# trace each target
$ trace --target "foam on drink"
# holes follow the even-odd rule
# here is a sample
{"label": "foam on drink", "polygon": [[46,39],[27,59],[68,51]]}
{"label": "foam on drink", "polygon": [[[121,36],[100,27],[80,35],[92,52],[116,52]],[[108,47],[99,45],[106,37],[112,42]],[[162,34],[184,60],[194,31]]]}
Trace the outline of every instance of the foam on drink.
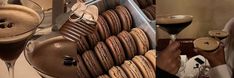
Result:
{"label": "foam on drink", "polygon": [[[7,43],[15,42],[20,40],[24,39],[33,33],[32,29],[33,29],[39,24],[41,19],[39,15],[33,10],[24,6],[18,5],[9,4],[5,5],[1,5],[0,8],[0,20],[3,20],[0,22],[7,22],[11,23],[12,26],[8,27],[6,26],[2,28],[0,28],[0,43],[6,42]],[[22,33],[27,33],[25,35]],[[23,35],[19,35],[21,34],[23,34]],[[32,31],[30,32],[27,31]]]}
{"label": "foam on drink", "polygon": [[[22,52],[26,43],[27,43],[28,38],[33,34],[36,29],[35,29],[39,24],[41,20],[41,19],[37,12],[27,7],[19,5],[10,4],[6,4],[4,5],[0,5],[0,23],[2,23],[0,26],[0,57],[2,60],[9,61],[14,60],[19,57],[19,56]],[[6,24],[3,24],[4,23]]]}

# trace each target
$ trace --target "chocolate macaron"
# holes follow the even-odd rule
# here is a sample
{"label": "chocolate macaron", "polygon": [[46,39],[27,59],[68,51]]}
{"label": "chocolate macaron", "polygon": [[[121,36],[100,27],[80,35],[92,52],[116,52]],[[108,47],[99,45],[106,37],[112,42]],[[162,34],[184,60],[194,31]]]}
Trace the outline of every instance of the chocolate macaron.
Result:
{"label": "chocolate macaron", "polygon": [[132,23],[132,19],[131,15],[129,11],[125,6],[121,5],[117,6],[115,10],[120,19],[122,27],[123,30],[130,31],[131,29]]}
{"label": "chocolate macaron", "polygon": [[156,5],[150,5],[152,6],[148,6],[148,7],[144,9],[146,10],[150,13],[154,20],[156,17]]}
{"label": "chocolate macaron", "polygon": [[148,50],[150,51],[146,52],[144,56],[149,60],[154,68],[155,72],[156,70],[156,50]]}
{"label": "chocolate macaron", "polygon": [[115,66],[111,68],[108,72],[111,78],[129,78],[127,76],[121,67],[117,66]]}
{"label": "chocolate macaron", "polygon": [[109,48],[112,55],[114,59],[116,65],[121,65],[124,61],[126,59],[123,47],[122,47],[121,43],[117,37],[116,36],[113,36],[109,37],[107,40],[106,38],[106,43]]}
{"label": "chocolate macaron", "polygon": [[86,39],[88,42],[90,47],[93,47],[101,40],[97,31],[95,32],[94,33],[87,36],[86,35]]}
{"label": "chocolate macaron", "polygon": [[104,40],[108,38],[111,34],[110,30],[108,26],[108,24],[104,18],[103,16],[99,15],[97,22],[97,28],[100,36],[102,40]]}
{"label": "chocolate macaron", "polygon": [[149,4],[148,5],[148,0],[137,0],[140,6],[138,7],[142,8],[146,8]]}
{"label": "chocolate macaron", "polygon": [[144,9],[142,9],[143,13],[151,20],[155,19],[154,18],[148,10]]}
{"label": "chocolate macaron", "polygon": [[90,48],[89,45],[84,36],[80,36],[79,39],[76,40],[77,46],[77,53],[80,54],[84,53],[84,52]]}
{"label": "chocolate macaron", "polygon": [[85,64],[82,59],[80,55],[77,55],[77,59],[78,59],[77,63],[77,67],[76,71],[77,69],[78,78],[91,78],[91,77],[86,67],[85,68]]}
{"label": "chocolate macaron", "polygon": [[97,56],[101,64],[106,71],[108,71],[113,65],[114,67],[114,62],[111,55],[109,50],[108,49],[108,48],[104,42],[98,42],[98,43],[95,47],[94,49]]}
{"label": "chocolate macaron", "polygon": [[96,78],[111,78],[111,77],[105,74],[103,75],[101,75]]}
{"label": "chocolate macaron", "polygon": [[130,33],[131,33],[131,34],[134,39],[137,46],[138,52],[138,54],[142,54],[141,55],[148,51],[149,49],[149,41],[145,33],[142,29],[138,28],[133,28]]}
{"label": "chocolate macaron", "polygon": [[111,31],[112,35],[116,35],[117,34],[121,31],[122,31],[121,24],[120,20],[117,14],[114,10],[108,10],[103,13],[102,14],[103,16],[106,20]]}
{"label": "chocolate macaron", "polygon": [[97,59],[97,58],[93,51],[89,50],[89,51],[84,52],[82,56],[83,60],[84,60],[87,67],[92,76],[93,77],[97,77],[102,74],[104,73],[98,60]]}
{"label": "chocolate macaron", "polygon": [[137,55],[137,48],[134,40],[132,36],[129,32],[125,31],[122,31],[122,32],[117,35],[117,36],[119,39],[124,49],[126,55],[128,59],[132,59],[135,55],[136,53]]}
{"label": "chocolate macaron", "polygon": [[140,55],[139,56],[135,56],[132,60],[134,62],[141,72],[144,78],[155,78],[156,77],[155,72],[153,67],[150,63],[144,56]]}
{"label": "chocolate macaron", "polygon": [[134,65],[136,64],[129,60],[127,61],[125,61],[124,64],[121,65],[122,68],[125,72],[128,77],[129,78],[143,78],[143,77],[140,71],[136,65]]}

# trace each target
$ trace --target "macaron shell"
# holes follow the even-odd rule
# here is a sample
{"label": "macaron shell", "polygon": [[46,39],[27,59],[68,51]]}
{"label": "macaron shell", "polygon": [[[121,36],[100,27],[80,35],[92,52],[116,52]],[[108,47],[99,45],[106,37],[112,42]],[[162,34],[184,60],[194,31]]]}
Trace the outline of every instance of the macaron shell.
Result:
{"label": "macaron shell", "polygon": [[219,47],[220,42],[217,40],[213,38],[209,37],[203,37],[199,38],[195,40],[194,41],[193,43],[195,48],[209,52],[209,51],[213,51]]}
{"label": "macaron shell", "polygon": [[140,8],[145,8],[149,5],[148,4],[147,0],[138,0],[138,2],[140,6]]}
{"label": "macaron shell", "polygon": [[132,19],[131,15],[126,7],[122,5],[118,6],[117,6],[115,10],[120,19],[122,26],[123,30],[130,31],[132,24]]}
{"label": "macaron shell", "polygon": [[91,78],[89,73],[86,67],[85,66],[85,65],[80,55],[77,55],[77,60],[78,58],[77,65],[77,70],[76,68],[77,72],[78,76],[77,74],[78,78]]}
{"label": "macaron shell", "polygon": [[76,40],[77,46],[77,53],[80,54],[84,53],[84,52],[90,48],[88,43],[85,38],[86,37],[81,36],[80,38]]}
{"label": "macaron shell", "polygon": [[137,55],[137,50],[135,42],[133,38],[130,33],[129,33],[126,31],[122,31],[122,32],[117,35],[117,36],[119,39],[125,51],[125,53],[128,59],[132,59],[135,55],[136,53]]}
{"label": "macaron shell", "polygon": [[141,72],[144,78],[155,78],[156,77],[154,69],[150,63],[144,56],[140,55],[138,56],[136,56],[132,59],[133,61],[139,69]]}
{"label": "macaron shell", "polygon": [[99,15],[97,23],[98,31],[102,40],[104,40],[108,38],[111,34],[110,30],[106,21],[103,16]]}
{"label": "macaron shell", "polygon": [[142,10],[147,17],[151,20],[153,20],[154,19],[152,15],[151,16],[150,12],[146,11],[148,10],[143,9]]}
{"label": "macaron shell", "polygon": [[98,78],[109,78],[111,77],[105,74],[97,77]]}
{"label": "macaron shell", "polygon": [[108,73],[109,73],[110,77],[113,78],[129,78],[127,76],[121,67],[117,66],[115,66],[111,68]]}
{"label": "macaron shell", "polygon": [[86,37],[86,41],[87,39],[90,47],[94,47],[100,40],[100,38],[98,32],[96,31],[95,33],[91,34]]}
{"label": "macaron shell", "polygon": [[146,35],[142,29],[138,28],[133,28],[131,32],[130,32],[135,41],[138,51],[138,54],[142,54],[141,55],[148,51],[149,49],[149,41]]}
{"label": "macaron shell", "polygon": [[94,50],[95,48],[95,52],[100,62],[105,70],[108,71],[113,65],[114,67],[114,62],[110,53],[107,47],[104,42],[97,42],[99,43],[95,46]]}
{"label": "macaron shell", "polygon": [[156,73],[156,50],[148,50],[150,51],[146,52],[144,56],[148,59],[154,68],[154,69]]}
{"label": "macaron shell", "polygon": [[125,72],[128,77],[129,78],[143,78],[143,77],[140,71],[136,65],[134,65],[136,64],[129,60],[127,61],[125,61],[124,64],[121,65],[122,68]]}
{"label": "macaron shell", "polygon": [[147,10],[152,16],[154,20],[156,17],[156,8],[152,7],[154,6],[150,6],[144,9]]}
{"label": "macaron shell", "polygon": [[118,16],[114,10],[108,10],[103,13],[102,14],[103,16],[106,20],[110,29],[112,35],[116,35],[117,34],[122,30],[120,20]]}
{"label": "macaron shell", "polygon": [[85,52],[84,52],[82,56],[83,60],[84,60],[87,67],[93,78],[94,77],[98,77],[100,75],[104,73],[99,62],[98,62],[97,58],[94,53],[94,52],[90,50]]}
{"label": "macaron shell", "polygon": [[116,36],[113,36],[109,37],[106,41],[106,43],[109,48],[111,53],[114,58],[116,66],[117,65],[119,65],[123,63],[126,58],[125,55],[123,48],[120,42]]}

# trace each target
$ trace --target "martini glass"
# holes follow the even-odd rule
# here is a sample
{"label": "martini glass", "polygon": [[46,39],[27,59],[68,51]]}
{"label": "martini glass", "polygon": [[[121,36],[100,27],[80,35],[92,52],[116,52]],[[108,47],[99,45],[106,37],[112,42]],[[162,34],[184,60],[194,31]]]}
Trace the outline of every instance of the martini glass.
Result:
{"label": "martini glass", "polygon": [[20,0],[9,0],[6,4],[0,5],[0,57],[5,63],[8,69],[10,78],[14,78],[14,65],[17,59],[24,49],[25,46],[27,42],[32,36],[39,25],[40,25],[44,15],[40,6],[37,4],[29,0],[27,1],[29,2],[33,5],[35,5],[34,7],[23,5],[21,4]]}
{"label": "martini glass", "polygon": [[162,29],[170,34],[170,37],[172,41],[175,41],[176,39],[176,35],[181,31],[192,23],[193,16],[189,15],[168,15],[166,16],[157,16],[156,19],[157,25],[159,25],[161,29]]}
{"label": "martini glass", "polygon": [[212,30],[208,31],[208,34],[212,37],[216,39],[221,40],[227,38],[229,34],[228,32],[220,30]]}
{"label": "martini glass", "polygon": [[[175,41],[176,39],[176,35],[181,31],[192,23],[193,16],[189,15],[167,15],[163,16],[157,16],[156,19],[156,24],[160,26],[159,27],[170,34],[170,37],[172,41]],[[185,66],[185,62],[181,60],[181,66],[177,74],[177,75],[182,76],[184,72]]]}

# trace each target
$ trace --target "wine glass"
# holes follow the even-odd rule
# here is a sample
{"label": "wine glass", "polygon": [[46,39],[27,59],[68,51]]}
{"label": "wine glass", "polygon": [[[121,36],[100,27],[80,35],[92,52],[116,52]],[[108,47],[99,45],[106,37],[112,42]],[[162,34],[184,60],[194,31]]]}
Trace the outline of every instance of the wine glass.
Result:
{"label": "wine glass", "polygon": [[24,55],[27,61],[38,73],[42,78],[87,78],[85,77],[81,77],[80,72],[81,70],[82,72],[85,68],[82,62],[81,57],[80,58],[78,54],[77,56],[77,47],[75,42],[70,41],[63,37],[60,33],[54,32],[51,33],[43,36],[35,40],[32,40],[28,42],[24,51]]}
{"label": "wine glass", "polygon": [[[170,34],[170,37],[172,41],[175,41],[176,39],[176,35],[181,31],[192,23],[193,17],[194,16],[188,15],[166,15],[164,16],[157,16],[156,19],[156,24],[160,26],[159,27]],[[185,66],[185,62],[181,60],[181,66],[177,74],[180,76],[183,74],[181,73],[184,73]]]}
{"label": "wine glass", "polygon": [[0,57],[5,63],[8,69],[10,78],[14,78],[14,65],[17,59],[24,49],[25,45],[27,42],[32,36],[37,28],[41,23],[44,17],[43,18],[44,15],[42,11],[42,8],[37,4],[29,0],[27,1],[31,3],[31,5],[35,5],[34,7],[23,5],[21,4],[20,0],[7,0],[5,1],[9,1],[5,3],[7,4],[0,5]]}
{"label": "wine glass", "polygon": [[163,16],[157,16],[156,19],[156,24],[160,26],[160,28],[169,33],[170,35],[171,40],[174,41],[176,40],[176,34],[177,34],[192,23],[193,16],[189,15],[167,15]]}

